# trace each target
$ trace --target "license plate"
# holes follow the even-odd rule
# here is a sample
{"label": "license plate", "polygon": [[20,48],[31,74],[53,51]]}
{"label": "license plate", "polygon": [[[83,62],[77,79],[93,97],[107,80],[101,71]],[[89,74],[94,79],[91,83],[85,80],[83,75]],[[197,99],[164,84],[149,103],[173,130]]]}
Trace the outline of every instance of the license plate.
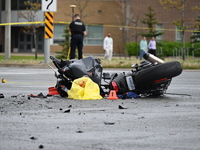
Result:
{"label": "license plate", "polygon": [[128,76],[127,75],[126,80],[129,90],[134,90],[135,88],[134,82],[133,81],[132,76]]}

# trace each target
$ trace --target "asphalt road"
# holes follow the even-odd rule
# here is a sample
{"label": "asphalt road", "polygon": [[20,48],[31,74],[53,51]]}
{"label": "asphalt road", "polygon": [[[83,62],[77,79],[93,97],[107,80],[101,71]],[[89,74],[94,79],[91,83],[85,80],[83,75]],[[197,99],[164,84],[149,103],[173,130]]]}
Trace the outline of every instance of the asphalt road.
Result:
{"label": "asphalt road", "polygon": [[[56,82],[56,78],[54,76],[54,72],[50,69],[5,68],[0,66],[0,79],[5,79],[7,83],[0,83],[0,91],[6,98],[0,98],[0,149],[5,150],[36,150],[34,149],[63,150],[67,149],[88,150],[128,150],[132,149],[147,150],[200,150],[200,71],[185,70],[180,76],[173,78],[172,82],[168,89],[166,94],[162,97],[156,98],[148,98],[108,100],[107,99],[82,101],[58,97],[38,98],[30,98],[26,95],[43,93],[44,95],[48,94],[48,88],[54,86]],[[119,109],[120,106],[126,109]]]}

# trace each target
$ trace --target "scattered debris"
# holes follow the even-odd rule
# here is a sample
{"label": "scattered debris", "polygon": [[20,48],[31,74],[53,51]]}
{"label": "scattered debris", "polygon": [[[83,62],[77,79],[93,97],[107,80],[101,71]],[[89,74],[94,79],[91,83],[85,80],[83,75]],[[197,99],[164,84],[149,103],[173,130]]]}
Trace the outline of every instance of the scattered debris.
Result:
{"label": "scattered debris", "polygon": [[45,107],[48,109],[53,109],[53,107],[47,106]]}
{"label": "scattered debris", "polygon": [[80,131],[76,131],[76,133],[83,133],[83,131],[79,130]]}
{"label": "scattered debris", "polygon": [[0,94],[0,98],[4,98],[4,96],[1,92]]}
{"label": "scattered debris", "polygon": [[120,105],[119,106],[118,108],[121,109],[128,109],[126,108],[125,108]]}
{"label": "scattered debris", "polygon": [[104,122],[105,125],[114,125],[116,123],[112,122]]}
{"label": "scattered debris", "polygon": [[37,138],[35,137],[30,137],[31,140],[37,140]]}
{"label": "scattered debris", "polygon": [[45,147],[43,145],[39,145],[39,149],[43,149]]}
{"label": "scattered debris", "polygon": [[17,95],[12,95],[11,98],[16,98],[21,95],[21,97],[25,97],[25,95],[21,93]]}
{"label": "scattered debris", "polygon": [[70,109],[66,110],[62,113],[70,113]]}
{"label": "scattered debris", "polygon": [[145,119],[145,117],[143,115],[142,117],[138,117],[138,119]]}
{"label": "scattered debris", "polygon": [[37,95],[30,94],[29,97],[38,98],[47,98],[47,96],[44,96],[43,93],[40,93]]}
{"label": "scattered debris", "polygon": [[107,111],[104,109],[100,110],[98,111]]}

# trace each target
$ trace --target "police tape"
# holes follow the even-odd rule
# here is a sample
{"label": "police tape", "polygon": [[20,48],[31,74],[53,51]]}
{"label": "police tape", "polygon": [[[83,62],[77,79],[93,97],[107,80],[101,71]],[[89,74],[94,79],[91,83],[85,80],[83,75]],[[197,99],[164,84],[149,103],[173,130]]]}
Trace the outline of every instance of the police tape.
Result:
{"label": "police tape", "polygon": [[42,24],[46,22],[42,21],[39,21],[41,22],[22,22],[8,23],[0,23],[0,26],[15,25],[19,25],[30,24]]}
{"label": "police tape", "polygon": [[[107,25],[91,24],[84,24],[87,25],[96,26],[100,26],[120,28],[121,30],[130,29],[138,29],[147,30],[152,29],[156,30],[156,28],[140,27],[132,26],[128,26],[112,25]],[[22,22],[6,23],[0,23],[0,26],[15,25],[24,25],[39,24],[45,24],[45,21],[39,21],[35,22]],[[174,29],[159,29],[159,31],[177,31],[182,32],[180,31],[189,32],[200,33],[200,30],[186,30],[188,29],[183,30],[179,29],[180,30]],[[70,22],[54,21],[53,22],[53,23],[58,24],[70,24]]]}

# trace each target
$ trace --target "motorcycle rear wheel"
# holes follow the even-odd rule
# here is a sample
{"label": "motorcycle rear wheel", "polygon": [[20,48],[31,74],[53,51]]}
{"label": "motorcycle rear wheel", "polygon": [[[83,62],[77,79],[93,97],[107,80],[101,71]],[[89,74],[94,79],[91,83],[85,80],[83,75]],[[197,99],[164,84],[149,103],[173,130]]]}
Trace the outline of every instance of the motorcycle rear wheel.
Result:
{"label": "motorcycle rear wheel", "polygon": [[149,68],[143,69],[137,73],[137,74],[134,79],[134,83],[139,86],[140,85],[142,85],[157,81],[165,78],[169,79],[170,78],[177,76],[182,73],[182,68],[181,64],[177,61],[171,61],[173,62],[168,62],[163,64],[159,64],[151,67]]}

